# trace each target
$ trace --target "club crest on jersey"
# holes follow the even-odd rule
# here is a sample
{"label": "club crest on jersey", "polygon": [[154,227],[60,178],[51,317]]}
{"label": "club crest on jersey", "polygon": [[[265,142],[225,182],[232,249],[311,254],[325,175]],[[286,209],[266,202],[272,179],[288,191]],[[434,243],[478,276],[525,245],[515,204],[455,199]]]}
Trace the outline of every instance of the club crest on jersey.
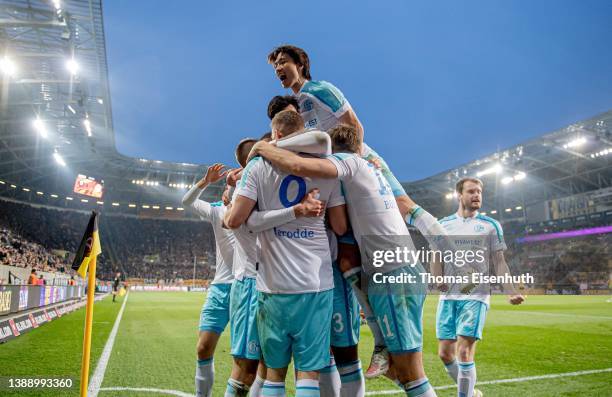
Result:
{"label": "club crest on jersey", "polygon": [[308,128],[312,128],[316,127],[317,123],[317,119],[315,118],[308,121],[307,120],[306,127]]}
{"label": "club crest on jersey", "polygon": [[301,106],[303,111],[311,111],[313,108],[313,104],[311,100],[305,100]]}
{"label": "club crest on jersey", "polygon": [[258,344],[254,341],[250,341],[248,344],[248,349],[249,353],[254,354],[256,354],[260,352],[260,348]]}
{"label": "club crest on jersey", "polygon": [[485,229],[483,225],[479,224],[478,224],[474,226],[474,231],[477,232],[483,232]]}

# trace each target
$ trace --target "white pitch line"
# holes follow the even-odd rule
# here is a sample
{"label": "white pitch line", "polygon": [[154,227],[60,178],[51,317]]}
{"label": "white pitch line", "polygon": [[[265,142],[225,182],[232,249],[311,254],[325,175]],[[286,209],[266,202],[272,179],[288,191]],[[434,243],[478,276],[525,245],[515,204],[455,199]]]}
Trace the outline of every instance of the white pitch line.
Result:
{"label": "white pitch line", "polygon": [[181,397],[195,397],[195,395],[175,390],[162,389],[152,388],[145,388],[123,387],[106,387],[99,390],[102,391],[122,391],[145,392],[149,392],[162,394],[166,394]]}
{"label": "white pitch line", "polygon": [[97,397],[101,386],[112,350],[121,319],[128,299],[129,291],[125,296],[123,302],[105,346],[95,371],[90,381],[88,388],[88,395],[91,397]]}
{"label": "white pitch line", "polygon": [[[590,370],[562,373],[525,377],[478,382],[475,386],[509,383],[514,383],[530,381],[534,380],[551,379],[565,377],[571,377],[608,372],[612,372],[612,368],[604,368],[606,369]],[[400,394],[405,394],[405,391],[398,389],[393,390],[373,391],[365,393],[369,396],[387,395]],[[435,390],[440,390],[456,388],[456,384],[448,385],[434,387]]]}
{"label": "white pitch line", "polygon": [[611,316],[586,315],[582,314],[557,313],[550,312],[530,311],[521,311],[503,310],[499,310],[504,312],[504,314],[511,313],[523,315],[524,314],[541,315],[545,316],[558,317],[585,318],[583,319],[599,320],[603,321],[608,320],[612,320]]}

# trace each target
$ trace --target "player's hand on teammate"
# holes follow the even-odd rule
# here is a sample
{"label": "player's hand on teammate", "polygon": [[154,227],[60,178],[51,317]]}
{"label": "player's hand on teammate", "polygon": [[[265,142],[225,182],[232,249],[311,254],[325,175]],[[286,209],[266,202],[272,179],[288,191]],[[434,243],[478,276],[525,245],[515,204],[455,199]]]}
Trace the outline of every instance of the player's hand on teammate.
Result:
{"label": "player's hand on teammate", "polygon": [[221,163],[216,163],[210,166],[209,166],[205,175],[198,183],[198,187],[202,188],[207,185],[216,182],[225,176],[228,172],[227,170],[223,171],[224,165]]}
{"label": "player's hand on teammate", "polygon": [[295,205],[294,210],[297,217],[317,217],[322,216],[325,210],[325,201],[318,200],[319,194],[319,189],[315,188],[308,192],[299,204]]}
{"label": "player's hand on teammate", "polygon": [[263,141],[259,141],[255,143],[251,149],[251,150],[247,159],[247,163],[255,157],[259,155],[259,150],[266,145],[271,145],[271,143]]}
{"label": "player's hand on teammate", "polygon": [[236,168],[238,169],[233,169],[227,172],[226,183],[230,186],[235,187],[237,183],[241,178],[243,169],[241,168]]}
{"label": "player's hand on teammate", "polygon": [[518,294],[516,295],[511,295],[508,297],[509,301],[510,304],[515,305],[519,305],[524,302],[525,298],[522,295]]}

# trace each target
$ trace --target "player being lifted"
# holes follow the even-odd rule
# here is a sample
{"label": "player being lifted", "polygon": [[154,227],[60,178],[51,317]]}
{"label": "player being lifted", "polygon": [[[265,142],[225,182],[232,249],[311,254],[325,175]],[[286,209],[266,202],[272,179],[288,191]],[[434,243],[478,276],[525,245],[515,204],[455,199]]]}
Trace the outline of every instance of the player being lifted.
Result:
{"label": "player being lifted", "polygon": [[[372,247],[365,243],[365,236],[390,237],[391,246],[400,243],[411,250],[415,249],[404,221],[396,206],[391,187],[381,175],[381,171],[361,157],[361,137],[352,126],[340,125],[329,130],[335,155],[324,159],[306,158],[263,142],[256,144],[253,151],[261,155],[282,171],[303,177],[318,178],[337,178],[342,181],[350,219],[355,237],[359,243],[362,258],[372,258],[373,249],[381,248],[376,241]],[[417,286],[413,289],[405,285],[376,284],[371,278],[368,283],[369,301],[379,324],[384,326],[383,339],[390,353],[399,382],[408,396],[436,396],[425,374],[422,361],[422,311],[425,298],[425,289],[423,285]],[[381,268],[381,273],[394,276],[406,273],[417,275],[424,271],[420,263],[415,263],[410,266],[400,263],[390,263]]]}
{"label": "player being lifted", "polygon": [[232,269],[234,246],[234,237],[232,231],[222,227],[222,223],[229,199],[228,188],[223,191],[223,201],[211,203],[198,198],[207,187],[225,177],[227,172],[223,170],[223,165],[218,163],[209,167],[204,177],[193,186],[185,195],[182,201],[183,205],[192,209],[204,220],[211,224],[215,238],[216,258],[216,269],[215,276],[208,290],[207,299],[201,310],[197,348],[197,362],[195,378],[196,396],[201,397],[211,397],[214,381],[214,367],[213,356],[220,336],[229,321],[230,293],[233,280]]}
{"label": "player being lifted", "polygon": [[[268,56],[268,62],[273,65],[275,72],[283,87],[291,89],[298,101],[298,110],[305,121],[305,127],[327,131],[340,123],[354,127],[363,143],[364,129],[353,109],[340,90],[327,81],[315,81],[311,79],[309,57],[303,49],[289,45],[276,47]],[[389,365],[382,335],[379,327],[372,317],[371,310],[358,281],[359,275],[347,273],[351,266],[355,268],[358,251],[353,246],[350,236],[346,236],[339,244],[339,264],[344,277],[351,277],[351,284],[366,316],[366,319],[375,339],[375,348],[370,365],[366,373],[366,377],[375,377],[386,372]],[[384,160],[364,142],[360,155],[367,160],[375,162],[380,166],[383,175],[391,187],[403,218],[416,227],[426,236],[441,236],[444,232],[434,217],[414,203],[407,194]],[[270,113],[272,102],[268,108]]]}
{"label": "player being lifted", "polygon": [[[246,396],[249,391],[251,396],[258,396],[265,380],[265,366],[261,362],[257,371],[261,353],[256,321],[258,295],[256,287],[256,280],[259,252],[258,233],[282,225],[301,217],[313,217],[320,216],[323,211],[323,203],[314,198],[315,192],[309,192],[302,201],[290,207],[281,209],[260,212],[254,211],[249,215],[248,223],[233,230],[235,241],[233,269],[234,273],[234,281],[231,292],[230,309],[231,352],[234,362],[231,374],[227,384],[225,397]],[[252,139],[244,139],[238,145],[235,152],[236,158],[241,167],[246,167],[246,160],[251,148],[256,141]],[[231,203],[225,215],[227,220],[231,215]],[[236,195],[239,190],[234,190],[233,200],[236,200]]]}
{"label": "player being lifted", "polygon": [[[323,216],[307,218],[298,218],[282,226],[261,232],[258,237],[261,247],[261,252],[257,277],[258,302],[257,325],[263,357],[267,368],[262,394],[268,396],[284,396],[287,367],[292,357],[297,374],[296,396],[319,396],[319,371],[329,364],[330,327],[332,312],[333,284],[330,251]],[[236,228],[246,222],[256,204],[260,210],[282,209],[290,207],[301,201],[306,193],[314,188],[318,188],[320,200],[325,201],[330,225],[336,233],[343,234],[346,230],[346,211],[338,182],[327,179],[306,179],[280,172],[262,158],[255,158],[249,162],[237,187],[237,195],[230,214],[226,221],[229,227]],[[273,139],[282,138],[275,133],[289,129],[295,130],[302,127],[300,117],[281,118],[277,117],[272,122]]]}
{"label": "player being lifted", "polygon": [[[436,330],[439,341],[439,355],[450,377],[458,384],[458,397],[478,397],[483,394],[474,387],[476,380],[476,368],[474,362],[476,342],[481,339],[490,300],[490,287],[484,284],[478,285],[471,283],[450,285],[442,284],[438,286],[442,292],[437,311]],[[451,263],[432,265],[432,273],[436,276],[468,276],[472,273],[488,273],[490,262],[496,275],[510,275],[503,253],[506,247],[501,226],[497,221],[478,212],[482,204],[483,182],[476,178],[463,178],[456,183],[459,205],[457,212],[439,221],[448,234],[464,241],[477,241],[469,247],[461,246],[475,251],[484,248],[488,254],[482,263],[475,261],[460,265]],[[513,284],[502,284],[504,292],[510,295],[509,302],[513,305],[521,304],[525,298],[515,291]]]}

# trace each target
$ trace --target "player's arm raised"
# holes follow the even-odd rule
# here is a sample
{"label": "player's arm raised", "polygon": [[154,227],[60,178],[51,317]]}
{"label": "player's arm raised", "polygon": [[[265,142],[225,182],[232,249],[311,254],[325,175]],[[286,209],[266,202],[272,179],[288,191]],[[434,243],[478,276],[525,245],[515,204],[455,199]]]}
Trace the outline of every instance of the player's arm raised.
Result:
{"label": "player's arm raised", "polygon": [[227,171],[223,171],[224,165],[220,163],[216,163],[208,168],[206,173],[184,196],[182,200],[183,206],[190,207],[200,215],[206,219],[210,219],[211,215],[211,207],[209,203],[199,199],[200,196],[206,187],[226,176]]}
{"label": "player's arm raised", "polygon": [[283,171],[297,176],[306,177],[333,178],[338,178],[337,170],[333,163],[325,159],[311,158],[305,158],[287,150],[281,149],[269,144],[269,143],[260,141],[253,147],[252,152],[265,158],[269,161],[276,167]]}
{"label": "player's arm raised", "polygon": [[[498,250],[493,253],[492,257],[495,274],[498,276],[510,275],[511,274],[503,253],[503,250]],[[502,286],[504,293],[509,294],[509,302],[514,305],[520,304],[524,301],[524,297],[518,293],[512,283],[503,283]]]}

